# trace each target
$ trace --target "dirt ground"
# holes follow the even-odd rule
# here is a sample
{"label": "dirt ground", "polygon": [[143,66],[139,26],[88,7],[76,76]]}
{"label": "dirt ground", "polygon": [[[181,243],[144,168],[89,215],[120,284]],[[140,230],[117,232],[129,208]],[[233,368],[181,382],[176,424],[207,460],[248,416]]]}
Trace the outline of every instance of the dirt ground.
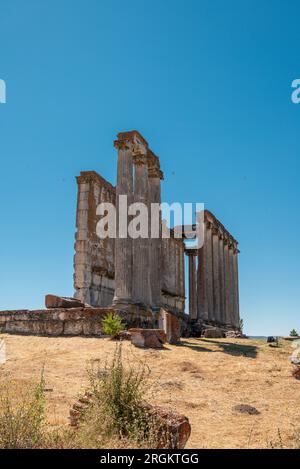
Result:
{"label": "dirt ground", "polygon": [[[148,399],[154,403],[170,407],[188,416],[192,427],[192,433],[187,448],[265,448],[274,445],[288,447],[294,447],[299,444],[300,414],[300,382],[291,376],[291,366],[287,357],[292,353],[291,342],[281,341],[279,349],[270,347],[263,341],[227,339],[182,339],[181,344],[177,346],[166,345],[164,351],[137,349],[127,341],[123,341],[123,353],[126,360],[146,363],[151,369]],[[87,369],[91,361],[101,361],[110,360],[115,348],[115,342],[105,338],[62,337],[56,338],[9,335],[0,335],[6,341],[7,359],[6,365],[0,365],[0,380],[5,380],[9,376],[20,383],[39,378],[43,365],[45,369],[48,420],[51,425],[68,424],[69,409],[87,382]],[[251,415],[234,411],[233,406],[245,404],[255,407],[259,413]]]}

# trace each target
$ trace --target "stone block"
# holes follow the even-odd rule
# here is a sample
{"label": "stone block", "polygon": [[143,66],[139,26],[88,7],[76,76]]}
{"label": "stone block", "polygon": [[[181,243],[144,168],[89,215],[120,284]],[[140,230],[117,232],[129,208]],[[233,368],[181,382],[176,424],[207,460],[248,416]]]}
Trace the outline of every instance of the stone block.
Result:
{"label": "stone block", "polygon": [[54,295],[49,294],[45,296],[45,304],[46,308],[52,309],[63,308],[68,308],[83,307],[86,305],[79,300],[74,298],[65,297],[61,297]]}
{"label": "stone block", "polygon": [[73,336],[81,335],[83,331],[83,321],[80,320],[76,321],[72,321],[68,320],[70,321],[65,321],[64,326],[64,335],[75,335]]}
{"label": "stone block", "polygon": [[167,341],[166,334],[163,330],[159,329],[148,329],[136,328],[132,328],[128,330],[131,335],[131,343],[137,347],[144,348],[163,348],[163,344]]}
{"label": "stone block", "polygon": [[169,312],[162,308],[161,307],[159,314],[159,328],[163,329],[165,331],[167,339],[167,342],[171,344],[176,344],[179,342],[181,335],[181,323],[180,319],[173,314]]}
{"label": "stone block", "polygon": [[202,337],[205,338],[224,338],[224,334],[222,330],[223,329],[217,328],[219,327],[215,327],[213,328],[209,328],[205,329],[202,333]]}

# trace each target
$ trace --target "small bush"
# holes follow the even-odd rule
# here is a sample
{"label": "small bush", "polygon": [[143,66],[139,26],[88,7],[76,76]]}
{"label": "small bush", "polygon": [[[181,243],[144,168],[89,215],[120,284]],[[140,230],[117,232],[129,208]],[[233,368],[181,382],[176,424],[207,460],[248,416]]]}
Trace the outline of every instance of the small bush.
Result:
{"label": "small bush", "polygon": [[117,344],[113,358],[110,367],[106,364],[104,369],[93,369],[88,370],[90,386],[90,390],[94,397],[93,403],[84,416],[82,429],[87,430],[90,435],[101,435],[105,438],[109,438],[116,437],[121,439],[125,438],[137,441],[143,439],[148,430],[147,417],[147,413],[143,405],[143,401],[146,390],[146,380],[149,374],[148,366],[142,365],[138,368],[131,367],[129,363],[125,368],[122,358],[122,344]]}
{"label": "small bush", "polygon": [[44,414],[45,403],[44,394],[44,381],[42,376],[40,382],[34,385],[30,385],[24,388],[24,386],[20,387],[15,383],[9,382],[0,387],[0,448],[7,449],[14,449],[37,448],[42,444],[44,433],[44,423],[45,425]]}
{"label": "small bush", "polygon": [[292,329],[290,333],[290,337],[297,337],[298,336],[298,332],[294,329]]}
{"label": "small bush", "polygon": [[103,332],[108,335],[112,338],[116,338],[119,333],[124,329],[124,325],[121,318],[116,314],[112,313],[110,313],[103,319],[102,324]]}

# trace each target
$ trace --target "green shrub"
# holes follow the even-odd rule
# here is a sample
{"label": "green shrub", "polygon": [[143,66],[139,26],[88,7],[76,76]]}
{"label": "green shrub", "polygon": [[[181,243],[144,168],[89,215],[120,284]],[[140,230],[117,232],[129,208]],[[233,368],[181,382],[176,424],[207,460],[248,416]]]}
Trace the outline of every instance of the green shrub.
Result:
{"label": "green shrub", "polygon": [[298,335],[297,331],[294,329],[292,329],[290,333],[290,337],[297,337]]}
{"label": "green shrub", "polygon": [[116,338],[117,335],[124,329],[124,325],[121,318],[116,314],[111,312],[103,319],[102,324],[103,332],[108,335],[112,338]]}
{"label": "green shrub", "polygon": [[7,449],[21,449],[36,448],[40,446],[43,440],[45,423],[44,416],[45,401],[44,396],[44,381],[42,376],[40,382],[33,385],[29,385],[24,388],[24,385],[21,386],[17,383],[9,382],[0,387],[0,448]]}

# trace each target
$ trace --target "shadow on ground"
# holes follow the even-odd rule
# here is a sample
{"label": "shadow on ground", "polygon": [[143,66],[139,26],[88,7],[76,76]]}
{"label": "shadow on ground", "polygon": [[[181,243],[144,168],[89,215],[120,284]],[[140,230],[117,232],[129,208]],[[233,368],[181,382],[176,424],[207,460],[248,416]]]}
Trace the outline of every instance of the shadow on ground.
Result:
{"label": "shadow on ground", "polygon": [[[257,346],[253,345],[236,344],[230,343],[222,342],[218,340],[204,339],[195,339],[198,343],[192,343],[182,340],[181,339],[181,344],[192,349],[196,351],[203,352],[217,352],[221,351],[228,354],[235,356],[242,356],[250,358],[256,358],[258,352],[257,350]],[[219,347],[220,348],[216,350],[212,350],[204,346],[208,343],[210,343]]]}

